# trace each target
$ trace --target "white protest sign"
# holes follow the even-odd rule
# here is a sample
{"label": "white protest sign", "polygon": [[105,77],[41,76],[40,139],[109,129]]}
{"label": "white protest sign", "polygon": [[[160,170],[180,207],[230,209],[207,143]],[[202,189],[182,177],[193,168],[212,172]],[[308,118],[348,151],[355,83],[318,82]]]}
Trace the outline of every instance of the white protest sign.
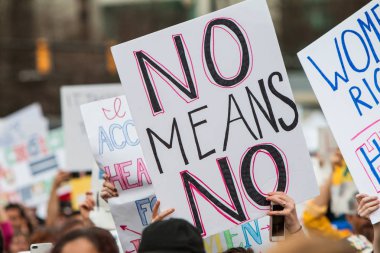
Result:
{"label": "white protest sign", "polygon": [[64,131],[65,140],[66,164],[65,170],[72,171],[90,171],[95,164],[93,157],[89,148],[86,133],[83,125],[83,121],[80,112],[80,105],[102,99],[118,96],[123,94],[123,92],[120,84],[99,84],[95,85],[86,85],[64,86],[61,89],[61,99],[62,119],[62,123]]}
{"label": "white protest sign", "polygon": [[86,129],[91,148],[98,166],[104,170],[110,177],[110,181],[118,188],[119,197],[108,200],[119,236],[120,241],[124,250],[130,252],[137,249],[143,228],[150,222],[152,209],[156,200],[151,179],[148,173],[144,160],[139,140],[137,136],[125,96],[121,96],[112,98],[86,104],[81,106],[82,115]]}
{"label": "white protest sign", "polygon": [[163,209],[174,207],[176,216],[185,218],[199,228],[204,237],[217,233],[252,219],[263,216],[270,207],[265,194],[274,191],[285,191],[299,203],[316,195],[318,191],[310,159],[299,122],[298,114],[268,8],[265,0],[254,0],[244,2],[176,26],[113,47],[112,51],[121,81],[126,90],[126,95],[157,196],[161,201]]}
{"label": "white protest sign", "polygon": [[[380,160],[380,115],[378,111],[380,98],[379,76],[380,32],[380,1],[372,1],[349,18],[303,50],[297,54],[317,97],[332,131],[357,186],[359,191],[372,195],[380,195],[380,174],[379,170]],[[372,216],[372,222],[380,222],[380,210]]]}
{"label": "white protest sign", "polygon": [[48,132],[48,123],[47,119],[43,115],[41,105],[37,103],[34,103],[16,112],[11,114],[6,117],[1,119],[0,130],[0,146],[10,146],[24,142],[32,137],[37,135],[46,136]]}

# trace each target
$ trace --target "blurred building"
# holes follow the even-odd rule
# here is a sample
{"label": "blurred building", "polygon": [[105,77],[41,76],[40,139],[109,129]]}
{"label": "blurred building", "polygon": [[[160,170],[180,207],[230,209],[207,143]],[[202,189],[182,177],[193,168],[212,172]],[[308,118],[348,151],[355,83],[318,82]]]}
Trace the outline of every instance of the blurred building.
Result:
{"label": "blurred building", "polygon": [[[0,118],[19,108],[36,101],[41,103],[45,113],[59,124],[60,112],[59,87],[68,84],[77,84],[119,82],[109,50],[110,45],[129,40],[241,1],[238,0],[0,0]],[[364,5],[368,1],[360,0],[268,0],[272,16],[297,100],[307,107],[318,106],[296,56],[297,52]]]}

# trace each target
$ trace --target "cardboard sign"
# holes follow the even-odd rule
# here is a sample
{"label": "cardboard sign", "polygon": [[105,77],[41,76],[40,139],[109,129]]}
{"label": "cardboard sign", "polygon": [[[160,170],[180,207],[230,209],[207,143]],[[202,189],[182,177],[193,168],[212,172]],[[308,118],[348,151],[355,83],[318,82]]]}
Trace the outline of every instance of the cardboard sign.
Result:
{"label": "cardboard sign", "polygon": [[[380,98],[379,75],[380,69],[378,65],[380,54],[380,1],[372,1],[356,13],[306,48],[297,54],[317,97],[341,151],[359,190],[370,195],[380,195],[380,174],[379,170],[380,160],[380,118],[378,110]],[[372,216],[372,222],[380,222],[380,210]]]}
{"label": "cardboard sign", "polygon": [[201,230],[203,237],[220,232],[246,221],[263,216],[270,207],[266,197],[267,192],[285,191],[297,202],[305,201],[318,193],[310,159],[300,125],[298,114],[268,8],[265,0],[255,0],[244,2],[176,26],[113,47],[112,51],[121,81],[126,90],[127,98],[148,167],[153,180],[157,197],[161,200],[163,209],[174,207],[176,216],[187,219]]}
{"label": "cardboard sign", "polygon": [[122,87],[118,84],[100,84],[98,85],[87,85],[65,86],[61,87],[61,98],[62,118],[65,140],[66,166],[65,170],[72,171],[91,171],[91,169],[95,164],[93,157],[89,148],[86,134],[80,112],[80,105],[91,102],[120,95],[123,94]]}
{"label": "cardboard sign", "polygon": [[143,228],[148,225],[151,219],[152,210],[156,200],[153,192],[152,181],[146,167],[139,141],[129,110],[125,96],[121,96],[113,98],[99,101],[80,106],[91,148],[97,163],[102,170],[110,176],[110,181],[118,188],[119,197],[113,198],[108,201],[111,211],[119,236],[120,241],[125,252],[132,252],[137,249]]}
{"label": "cardboard sign", "polygon": [[9,147],[26,141],[34,136],[38,135],[42,136],[46,136],[48,132],[48,123],[47,119],[43,115],[41,105],[37,103],[34,103],[16,112],[9,115],[1,120],[0,127],[0,146],[5,147]]}

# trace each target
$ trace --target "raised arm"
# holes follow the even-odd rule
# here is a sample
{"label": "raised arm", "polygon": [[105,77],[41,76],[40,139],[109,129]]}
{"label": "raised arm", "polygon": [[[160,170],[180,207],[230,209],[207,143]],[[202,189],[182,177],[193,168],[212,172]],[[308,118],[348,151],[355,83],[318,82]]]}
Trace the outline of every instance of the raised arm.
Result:
{"label": "raised arm", "polygon": [[70,173],[61,171],[58,171],[58,172],[53,182],[50,196],[48,204],[47,211],[46,226],[49,227],[53,227],[55,223],[56,220],[58,219],[60,210],[58,193],[57,192],[58,189],[62,184],[65,181],[70,178]]}

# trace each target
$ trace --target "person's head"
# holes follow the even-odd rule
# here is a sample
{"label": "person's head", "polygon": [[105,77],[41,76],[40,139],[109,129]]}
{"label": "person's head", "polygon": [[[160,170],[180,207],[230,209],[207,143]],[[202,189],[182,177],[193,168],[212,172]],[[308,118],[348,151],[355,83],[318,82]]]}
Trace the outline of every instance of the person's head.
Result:
{"label": "person's head", "polygon": [[5,208],[6,213],[9,220],[12,226],[15,231],[21,231],[21,232],[30,234],[31,233],[33,229],[30,222],[29,221],[24,209],[20,204],[15,204],[11,203],[13,204],[8,204]]}
{"label": "person's head", "polygon": [[70,253],[74,252],[89,253],[101,253],[105,252],[110,253],[118,253],[119,251],[115,240],[109,232],[109,231],[96,227],[92,227],[92,228],[77,230],[71,232],[65,235],[59,240],[57,242],[51,252],[52,253]]}
{"label": "person's head", "polygon": [[169,253],[173,252],[182,253],[205,253],[203,242],[201,235],[198,229],[185,220],[172,218],[168,220],[160,221],[155,222],[151,224],[143,231],[138,253]]}
{"label": "person's head", "polygon": [[29,250],[29,244],[30,246],[29,239],[29,238],[27,234],[20,232],[16,232],[13,236],[9,247],[10,253],[16,253],[21,251],[25,251]]}
{"label": "person's head", "polygon": [[223,252],[224,253],[254,253],[253,249],[249,248],[248,249],[241,247],[237,247],[235,248],[231,248]]}

